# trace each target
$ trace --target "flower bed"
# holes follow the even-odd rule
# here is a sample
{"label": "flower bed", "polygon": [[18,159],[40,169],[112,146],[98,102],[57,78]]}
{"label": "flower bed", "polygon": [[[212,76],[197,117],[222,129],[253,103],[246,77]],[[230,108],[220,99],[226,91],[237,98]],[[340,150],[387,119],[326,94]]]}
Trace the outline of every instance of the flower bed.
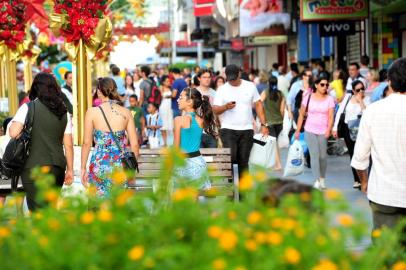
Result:
{"label": "flower bed", "polygon": [[[152,195],[135,194],[128,190],[115,189],[109,200],[99,200],[89,191],[88,200],[74,199],[59,199],[56,191],[47,188],[52,178],[45,174],[47,169],[37,169],[34,174],[41,189],[40,197],[50,205],[28,217],[15,217],[11,212],[17,199],[0,211],[0,251],[1,269],[218,269],[325,269],[405,269],[406,256],[399,245],[399,235],[394,231],[377,231],[373,233],[376,244],[362,252],[354,252],[347,248],[348,241],[356,243],[369,235],[366,222],[357,216],[348,215],[349,209],[340,193],[332,190],[321,193],[300,192],[296,195],[285,195],[281,201],[263,199],[272,182],[264,171],[244,176],[244,201],[236,204],[231,202],[209,199],[201,204],[196,202],[197,191],[191,187],[182,187],[169,196],[163,189]],[[165,172],[170,172],[177,163],[178,158],[170,158],[165,163]],[[170,177],[163,173],[160,180],[165,183]],[[117,183],[122,181],[122,174],[116,173]],[[269,202],[277,207],[264,202]]]}

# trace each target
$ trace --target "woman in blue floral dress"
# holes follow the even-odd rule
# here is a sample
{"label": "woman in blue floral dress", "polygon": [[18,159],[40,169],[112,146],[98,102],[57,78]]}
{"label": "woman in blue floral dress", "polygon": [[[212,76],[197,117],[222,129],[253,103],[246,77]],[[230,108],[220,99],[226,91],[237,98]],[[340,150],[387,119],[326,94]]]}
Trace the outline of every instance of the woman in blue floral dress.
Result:
{"label": "woman in blue floral dress", "polygon": [[[104,78],[98,80],[97,91],[98,96],[102,101],[99,107],[91,108],[86,113],[85,120],[84,141],[82,147],[81,170],[82,182],[85,187],[89,183],[95,187],[99,197],[108,197],[113,183],[111,176],[115,170],[119,170],[123,168],[122,159],[128,146],[127,139],[128,138],[131,150],[137,157],[139,154],[138,140],[134,121],[131,112],[118,104],[120,100],[117,91],[117,87],[114,81],[110,78]],[[93,140],[95,144],[88,171],[86,169],[89,154]],[[107,124],[103,116],[102,110],[104,112],[113,132],[110,132]],[[116,140],[120,144],[120,148],[116,143]]]}

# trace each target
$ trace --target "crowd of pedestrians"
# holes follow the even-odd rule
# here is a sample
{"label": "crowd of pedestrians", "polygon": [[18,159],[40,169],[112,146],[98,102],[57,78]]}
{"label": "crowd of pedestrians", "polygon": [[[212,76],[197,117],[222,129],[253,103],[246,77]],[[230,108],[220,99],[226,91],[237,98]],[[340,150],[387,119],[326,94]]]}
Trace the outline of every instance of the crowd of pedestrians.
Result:
{"label": "crowd of pedestrians", "polygon": [[[314,62],[311,66],[299,68],[298,64],[292,63],[287,74],[279,64],[274,64],[271,70],[245,72],[235,65],[229,65],[217,73],[210,69],[181,70],[177,68],[152,70],[148,65],[123,73],[116,65],[111,65],[111,76],[98,79],[94,84],[93,108],[88,109],[85,120],[84,142],[82,147],[81,178],[84,185],[93,184],[100,196],[108,196],[113,182],[107,175],[116,167],[122,166],[121,161],[126,154],[126,149],[138,156],[140,147],[158,148],[173,145],[181,149],[187,156],[186,166],[175,172],[191,181],[198,179],[207,169],[206,164],[200,153],[200,148],[230,147],[232,163],[237,164],[241,176],[247,171],[254,133],[280,138],[286,119],[293,124],[291,134],[297,141],[303,136],[309,150],[307,161],[314,178],[314,188],[323,190],[328,186],[327,171],[327,150],[329,142],[343,140],[348,150],[354,182],[353,187],[368,193],[373,211],[375,226],[395,224],[398,219],[405,215],[406,175],[404,142],[406,113],[404,103],[406,84],[406,59],[398,59],[388,71],[368,69],[368,57],[363,56],[361,63],[350,63],[347,71],[340,69],[328,72],[324,62]],[[58,185],[71,184],[73,177],[73,158],[71,113],[72,105],[72,75],[69,71],[65,76],[65,84],[60,88],[51,74],[41,73],[36,76],[31,88],[29,99],[35,106],[35,115],[30,156],[22,175],[23,186],[27,193],[28,208],[33,211],[40,206],[35,199],[36,190],[29,172],[35,166],[49,165]],[[8,134],[12,137],[17,137],[23,127],[28,110],[28,105],[22,105],[9,125]],[[277,150],[274,170],[282,170],[282,163]],[[92,145],[94,149],[90,160],[90,168],[86,167]],[[210,183],[206,182],[200,187],[208,188]]]}

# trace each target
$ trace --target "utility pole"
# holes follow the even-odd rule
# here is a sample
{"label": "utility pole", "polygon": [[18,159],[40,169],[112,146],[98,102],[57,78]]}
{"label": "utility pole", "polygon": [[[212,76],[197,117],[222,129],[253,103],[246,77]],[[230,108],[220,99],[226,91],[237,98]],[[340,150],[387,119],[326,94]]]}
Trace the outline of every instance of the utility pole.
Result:
{"label": "utility pole", "polygon": [[177,0],[168,0],[169,6],[169,12],[172,19],[170,23],[171,35],[171,40],[172,48],[171,53],[172,51],[171,58],[171,64],[174,64],[176,61],[177,56],[176,39],[176,33],[178,25],[177,24]]}

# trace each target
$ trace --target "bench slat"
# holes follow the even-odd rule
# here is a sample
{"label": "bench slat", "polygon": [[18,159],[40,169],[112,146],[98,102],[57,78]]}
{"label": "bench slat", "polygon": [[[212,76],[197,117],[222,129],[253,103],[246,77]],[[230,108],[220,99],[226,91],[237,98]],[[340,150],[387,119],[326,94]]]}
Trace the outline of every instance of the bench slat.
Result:
{"label": "bench slat", "polygon": [[[140,170],[140,173],[137,173],[135,178],[153,178],[158,176],[160,172],[160,170],[156,170],[153,169],[149,170]],[[230,170],[220,170],[216,171],[210,171],[209,174],[210,177],[228,177],[232,178],[232,171]]]}
{"label": "bench slat", "polygon": [[[231,170],[232,168],[232,167],[231,163],[208,163],[207,165],[209,170]],[[142,162],[144,163],[139,163],[139,169],[140,171],[151,170],[158,170],[162,167],[161,163],[148,163]]]}
{"label": "bench slat", "polygon": [[[229,148],[201,148],[200,151],[202,155],[230,155],[231,151]],[[140,149],[140,155],[162,155],[163,153],[162,147],[157,149]]]}
{"label": "bench slat", "polygon": [[[217,155],[215,156],[203,156],[203,157],[207,163],[221,162],[222,163],[231,163],[231,156],[221,155]],[[141,155],[139,159],[138,160],[139,163],[159,163],[161,162],[161,158],[157,156],[153,156]]]}

